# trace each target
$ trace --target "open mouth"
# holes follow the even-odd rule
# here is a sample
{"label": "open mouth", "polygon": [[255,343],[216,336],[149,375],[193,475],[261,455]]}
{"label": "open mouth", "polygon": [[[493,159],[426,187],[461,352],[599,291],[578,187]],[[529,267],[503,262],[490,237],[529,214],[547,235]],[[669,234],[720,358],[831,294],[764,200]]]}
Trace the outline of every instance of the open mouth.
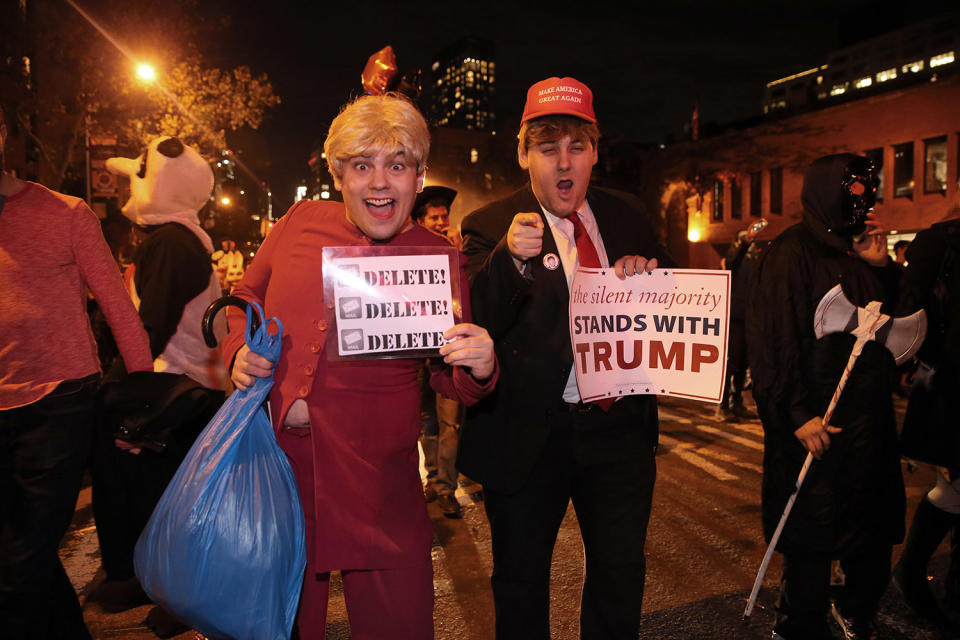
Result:
{"label": "open mouth", "polygon": [[385,220],[393,217],[395,206],[395,200],[390,198],[371,198],[364,201],[368,211],[374,218]]}
{"label": "open mouth", "polygon": [[573,186],[573,180],[563,179],[565,180],[560,180],[557,184],[557,188],[561,195],[568,196],[572,190]]}

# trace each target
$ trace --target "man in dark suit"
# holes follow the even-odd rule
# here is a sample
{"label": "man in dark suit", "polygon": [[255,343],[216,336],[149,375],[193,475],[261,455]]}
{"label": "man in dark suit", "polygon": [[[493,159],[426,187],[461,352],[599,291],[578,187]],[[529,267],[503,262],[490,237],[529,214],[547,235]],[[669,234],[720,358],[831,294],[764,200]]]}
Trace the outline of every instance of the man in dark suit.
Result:
{"label": "man in dark suit", "polygon": [[604,189],[588,189],[599,136],[589,88],[572,78],[549,78],[530,87],[519,136],[518,161],[529,173],[531,183],[516,193],[470,214],[462,223],[475,319],[493,336],[502,371],[497,389],[471,412],[461,434],[457,468],[484,485],[486,510],[491,525],[494,562],[492,581],[497,619],[497,638],[549,639],[549,581],[552,553],[559,527],[571,498],[578,518],[586,554],[586,575],[581,608],[581,638],[637,639],[645,573],[644,544],[656,471],[654,457],[658,436],[657,406],[654,396],[629,396],[607,406],[582,402],[574,375],[568,316],[569,288],[577,265],[611,267],[620,279],[673,264],[632,196]]}

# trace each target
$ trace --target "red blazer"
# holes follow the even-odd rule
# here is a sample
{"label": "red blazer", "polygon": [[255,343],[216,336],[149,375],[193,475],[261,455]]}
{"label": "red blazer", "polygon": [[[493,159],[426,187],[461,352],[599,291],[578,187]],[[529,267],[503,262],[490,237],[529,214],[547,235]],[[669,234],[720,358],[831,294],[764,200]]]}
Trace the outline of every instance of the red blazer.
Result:
{"label": "red blazer", "polygon": [[[284,325],[283,351],[274,371],[275,383],[270,395],[275,430],[279,432],[292,402],[305,397],[309,408],[313,457],[313,483],[298,473],[302,506],[316,521],[315,539],[307,541],[314,571],[393,568],[422,562],[423,554],[429,554],[432,533],[423,498],[417,444],[420,431],[420,395],[416,378],[423,359],[400,359],[341,362],[328,362],[325,352],[328,328],[326,312],[334,304],[325,302],[322,275],[322,249],[326,246],[359,246],[375,244],[345,217],[345,209],[341,203],[302,201],[294,205],[269,234],[234,293],[244,299],[261,303],[268,317],[276,316]],[[431,386],[445,395],[472,404],[492,390],[498,371],[482,386],[462,368],[432,365]],[[449,246],[444,239],[415,224],[385,244],[396,246]],[[229,333],[222,346],[228,368],[243,342],[245,318],[235,309],[228,312]],[[467,283],[461,255],[460,282],[464,322],[471,318]]]}

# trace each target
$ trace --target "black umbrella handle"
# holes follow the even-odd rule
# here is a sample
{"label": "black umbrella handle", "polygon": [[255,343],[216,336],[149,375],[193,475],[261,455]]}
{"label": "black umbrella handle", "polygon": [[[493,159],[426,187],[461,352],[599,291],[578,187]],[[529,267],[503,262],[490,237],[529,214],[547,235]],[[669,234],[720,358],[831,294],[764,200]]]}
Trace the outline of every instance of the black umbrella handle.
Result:
{"label": "black umbrella handle", "polygon": [[[214,335],[213,324],[215,317],[220,310],[227,306],[235,306],[246,312],[248,305],[247,301],[237,296],[229,295],[220,298],[212,302],[208,307],[204,313],[201,323],[202,332],[206,345],[211,348],[216,348],[218,344],[216,336]],[[260,325],[260,319],[255,312],[252,319],[252,331],[256,331]]]}

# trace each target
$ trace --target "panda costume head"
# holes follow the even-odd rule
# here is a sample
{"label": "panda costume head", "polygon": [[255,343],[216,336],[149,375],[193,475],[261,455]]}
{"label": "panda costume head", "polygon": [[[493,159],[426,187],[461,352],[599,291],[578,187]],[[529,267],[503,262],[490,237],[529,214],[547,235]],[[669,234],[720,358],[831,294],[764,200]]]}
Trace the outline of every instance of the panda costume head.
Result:
{"label": "panda costume head", "polygon": [[[218,350],[206,346],[200,331],[201,318],[208,305],[221,295],[220,283],[211,266],[212,240],[199,224],[198,212],[208,200],[214,185],[214,172],[199,153],[174,137],[161,137],[151,142],[138,158],[109,158],[106,163],[108,171],[129,177],[131,196],[122,209],[125,216],[148,231],[136,255],[127,280],[128,289],[147,330],[155,360],[154,371],[186,375],[207,388],[223,390],[226,377]],[[221,325],[218,338],[225,332]],[[200,240],[201,247],[192,236]]]}
{"label": "panda costume head", "polygon": [[106,161],[107,169],[113,173],[130,178],[130,197],[122,209],[123,214],[137,225],[152,226],[172,222],[178,222],[190,228],[201,240],[209,252],[213,251],[212,241],[199,225],[198,212],[208,200],[214,186],[214,174],[207,161],[194,149],[183,144],[177,137],[159,137],[149,143],[145,151],[136,158],[113,157]]}

